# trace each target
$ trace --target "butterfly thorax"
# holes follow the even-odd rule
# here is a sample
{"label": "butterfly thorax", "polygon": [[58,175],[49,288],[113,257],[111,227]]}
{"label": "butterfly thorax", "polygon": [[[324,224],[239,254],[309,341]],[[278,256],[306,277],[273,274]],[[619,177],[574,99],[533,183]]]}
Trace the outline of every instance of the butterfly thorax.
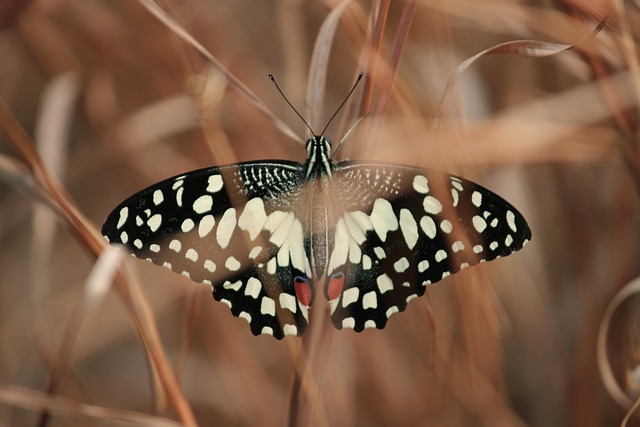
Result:
{"label": "butterfly thorax", "polygon": [[330,159],[331,143],[327,138],[320,136],[315,136],[306,140],[307,160],[303,165],[305,185],[304,183],[305,202],[304,227],[307,231],[306,243],[307,249],[314,255],[310,257],[313,274],[317,280],[324,275],[327,265],[327,261],[333,242],[330,237],[331,233],[328,226],[332,220],[329,216],[331,211],[332,175],[336,167],[335,163]]}

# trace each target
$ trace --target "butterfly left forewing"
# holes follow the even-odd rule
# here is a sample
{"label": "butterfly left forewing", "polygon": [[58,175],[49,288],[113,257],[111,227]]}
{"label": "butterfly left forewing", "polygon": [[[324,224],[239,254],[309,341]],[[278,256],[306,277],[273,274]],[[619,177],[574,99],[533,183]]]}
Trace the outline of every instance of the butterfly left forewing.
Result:
{"label": "butterfly left forewing", "polygon": [[439,172],[408,167],[369,163],[345,162],[338,165],[333,175],[334,208],[333,247],[329,255],[325,293],[330,301],[334,326],[340,329],[346,327],[359,331],[370,327],[383,328],[391,315],[405,309],[408,302],[424,293],[426,285],[434,283],[471,265],[505,256],[521,248],[532,237],[527,223],[517,210],[498,195],[470,181]]}
{"label": "butterfly left forewing", "polygon": [[279,339],[286,335],[301,335],[307,326],[307,311],[313,297],[313,288],[304,250],[304,233],[299,216],[300,205],[301,164],[293,162],[279,161],[275,162],[250,162],[195,171],[162,181],[130,197],[113,211],[103,225],[102,232],[111,242],[123,244],[137,257],[168,268],[193,280],[210,285],[215,299],[228,305],[233,315],[247,320],[254,335],[269,334]]}

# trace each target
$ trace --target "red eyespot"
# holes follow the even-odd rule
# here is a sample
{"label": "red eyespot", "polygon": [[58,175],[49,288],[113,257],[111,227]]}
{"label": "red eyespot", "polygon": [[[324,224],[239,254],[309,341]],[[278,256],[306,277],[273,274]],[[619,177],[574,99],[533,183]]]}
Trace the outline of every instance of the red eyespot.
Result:
{"label": "red eyespot", "polygon": [[302,277],[298,276],[294,278],[294,287],[297,298],[300,304],[304,306],[309,306],[312,298],[312,294],[310,286],[308,280]]}
{"label": "red eyespot", "polygon": [[329,281],[327,288],[327,293],[329,301],[333,301],[341,296],[344,285],[344,279],[345,281],[344,275],[341,271],[332,275]]}

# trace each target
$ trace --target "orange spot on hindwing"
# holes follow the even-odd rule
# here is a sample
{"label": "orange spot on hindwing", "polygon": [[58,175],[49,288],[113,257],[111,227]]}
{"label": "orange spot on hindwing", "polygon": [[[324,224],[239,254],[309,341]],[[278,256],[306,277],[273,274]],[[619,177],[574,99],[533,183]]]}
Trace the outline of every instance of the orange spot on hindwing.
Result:
{"label": "orange spot on hindwing", "polygon": [[330,302],[340,297],[342,293],[344,285],[345,278],[343,272],[339,272],[333,274],[330,278],[329,282],[327,286],[327,296]]}
{"label": "orange spot on hindwing", "polygon": [[305,278],[298,276],[294,278],[294,287],[297,299],[301,305],[309,307],[312,299],[312,293],[309,281]]}

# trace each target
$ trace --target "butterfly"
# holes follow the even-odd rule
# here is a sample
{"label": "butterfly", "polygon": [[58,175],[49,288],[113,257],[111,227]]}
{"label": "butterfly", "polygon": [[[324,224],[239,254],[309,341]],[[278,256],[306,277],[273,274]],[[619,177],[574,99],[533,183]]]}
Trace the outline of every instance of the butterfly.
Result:
{"label": "butterfly", "polygon": [[358,332],[368,328],[382,329],[393,314],[403,311],[411,300],[424,294],[426,287],[470,266],[508,255],[522,248],[531,238],[531,231],[524,217],[508,202],[490,190],[458,176],[410,166],[362,161],[333,161],[331,141],[320,133],[306,140],[307,160],[303,163],[285,160],[252,161],[191,171],[159,182],[129,197],[110,213],[101,230],[110,243],[123,245],[136,257],[164,267],[210,287],[216,300],[228,305],[232,314],[247,321],[254,335],[267,334],[279,339],[289,335],[303,335],[308,324],[309,312],[318,293],[318,284],[329,304],[332,324],[338,329],[351,328]]}

